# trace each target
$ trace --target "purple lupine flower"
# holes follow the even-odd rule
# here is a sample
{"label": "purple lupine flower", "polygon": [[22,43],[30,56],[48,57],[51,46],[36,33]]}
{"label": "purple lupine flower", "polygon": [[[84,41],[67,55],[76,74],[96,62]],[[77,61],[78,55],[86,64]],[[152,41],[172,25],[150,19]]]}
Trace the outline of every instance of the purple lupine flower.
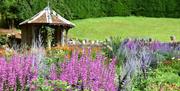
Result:
{"label": "purple lupine flower", "polygon": [[129,49],[134,49],[134,41],[128,41],[126,45]]}

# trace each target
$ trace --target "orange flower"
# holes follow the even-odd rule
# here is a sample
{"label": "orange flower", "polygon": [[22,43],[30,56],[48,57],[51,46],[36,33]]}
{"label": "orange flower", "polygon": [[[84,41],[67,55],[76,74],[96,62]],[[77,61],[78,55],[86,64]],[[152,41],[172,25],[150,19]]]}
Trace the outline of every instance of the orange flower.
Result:
{"label": "orange flower", "polygon": [[169,60],[165,61],[162,63],[165,65],[172,65],[172,61],[167,61]]}

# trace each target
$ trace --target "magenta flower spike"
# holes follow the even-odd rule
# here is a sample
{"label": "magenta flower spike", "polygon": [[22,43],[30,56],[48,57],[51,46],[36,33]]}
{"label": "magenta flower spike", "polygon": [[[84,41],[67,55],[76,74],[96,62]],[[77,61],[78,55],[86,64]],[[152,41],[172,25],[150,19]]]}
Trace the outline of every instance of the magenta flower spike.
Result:
{"label": "magenta flower spike", "polygon": [[15,91],[16,91],[18,87],[19,90],[24,90],[27,85],[33,80],[34,76],[38,74],[36,69],[34,70],[31,69],[36,68],[38,67],[32,67],[33,63],[32,60],[33,60],[31,56],[25,56],[15,55],[9,60],[4,59],[6,58],[0,58],[0,91],[3,90],[9,90],[10,88],[14,90]]}
{"label": "magenta flower spike", "polygon": [[70,61],[65,61],[65,62],[61,64],[61,67],[62,71],[60,75],[60,80],[68,82],[71,86],[72,85],[76,87],[80,87],[79,86],[84,89],[89,89],[95,91],[105,90],[106,91],[114,91],[116,90],[115,79],[115,59],[114,59],[108,64],[106,64],[104,63],[106,58],[103,56],[99,54],[97,54],[95,59],[93,61],[93,59],[90,54],[90,51],[87,55],[84,51],[82,54],[79,59],[78,56],[79,54],[75,52],[73,52],[72,56]]}

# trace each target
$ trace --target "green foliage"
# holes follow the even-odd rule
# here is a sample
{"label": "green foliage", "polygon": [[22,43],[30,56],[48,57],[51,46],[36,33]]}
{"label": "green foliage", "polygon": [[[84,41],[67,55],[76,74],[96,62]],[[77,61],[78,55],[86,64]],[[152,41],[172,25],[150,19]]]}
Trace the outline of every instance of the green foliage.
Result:
{"label": "green foliage", "polygon": [[[110,13],[109,15],[112,16],[129,16],[131,12],[130,11],[129,7],[127,6],[129,2],[125,0],[113,0],[109,3],[113,4],[111,6],[110,4],[111,8],[112,9],[108,9]],[[110,8],[110,7],[109,7],[109,8]]]}
{"label": "green foliage", "polygon": [[162,88],[166,88],[167,90],[170,89],[174,91],[178,91],[177,89],[179,88],[180,84],[180,68],[179,64],[180,66],[180,61],[176,60],[173,60],[169,61],[165,61],[160,64],[157,69],[153,69],[149,71],[148,75],[148,79],[145,79],[140,82],[142,84],[138,84],[139,82],[139,80],[135,80],[134,83],[134,89],[137,90],[142,90],[142,89],[146,91],[156,91],[160,89],[162,86]]}
{"label": "green foliage", "polygon": [[117,66],[118,68],[122,65],[125,58],[125,57],[122,53],[122,51],[120,47],[121,47],[122,43],[122,39],[119,37],[111,37],[107,40],[106,41],[106,46],[107,47],[103,48],[103,51],[108,58],[114,58],[112,57],[116,58],[117,62]]}
{"label": "green foliage", "polygon": [[37,80],[33,81],[33,84],[32,85],[36,87],[36,89],[35,87],[36,91],[52,91],[57,89],[61,89],[61,91],[65,91],[71,87],[69,86],[67,86],[69,85],[65,82],[58,80],[47,80],[43,78],[38,78]]}
{"label": "green foliage", "polygon": [[71,12],[73,17],[73,19],[80,19],[84,18],[93,17],[104,16],[104,13],[102,8],[103,6],[101,2],[103,0],[64,0],[65,5],[67,5],[67,6]]}
{"label": "green foliage", "polygon": [[178,0],[47,0],[1,0],[0,3],[0,13],[5,19],[16,20],[18,24],[21,21],[31,17],[38,12],[48,5],[48,1],[49,1],[50,7],[63,16],[68,19],[79,19],[93,17],[112,16],[127,16],[134,15],[139,16],[158,17],[179,17],[180,11],[179,7],[180,3]]}
{"label": "green foliage", "polygon": [[46,64],[50,66],[50,65],[54,63],[55,64],[59,62],[63,62],[64,60],[64,58],[67,53],[65,51],[61,50],[51,50],[47,52],[47,57],[45,63],[46,61]]}
{"label": "green foliage", "polygon": [[53,33],[53,29],[49,27],[46,28],[47,32],[47,42],[46,40],[47,44],[47,47],[50,48],[51,48],[51,44],[53,40],[53,35],[52,37]]}
{"label": "green foliage", "polygon": [[57,68],[58,72],[61,70],[58,64],[64,62],[64,61],[66,58],[66,56],[70,56],[71,55],[71,51],[67,50],[63,50],[56,48],[58,49],[55,48],[50,49],[52,50],[47,50],[47,55],[44,61],[45,63],[48,67],[49,69],[53,63],[54,64],[59,68]]}
{"label": "green foliage", "polygon": [[8,40],[8,38],[6,36],[2,36],[1,34],[0,39],[0,46],[7,44]]}
{"label": "green foliage", "polygon": [[121,43],[121,38],[117,37],[110,37],[110,38],[106,40],[106,47],[103,49],[107,57],[112,58],[114,57],[112,56],[116,56],[118,52],[118,49]]}

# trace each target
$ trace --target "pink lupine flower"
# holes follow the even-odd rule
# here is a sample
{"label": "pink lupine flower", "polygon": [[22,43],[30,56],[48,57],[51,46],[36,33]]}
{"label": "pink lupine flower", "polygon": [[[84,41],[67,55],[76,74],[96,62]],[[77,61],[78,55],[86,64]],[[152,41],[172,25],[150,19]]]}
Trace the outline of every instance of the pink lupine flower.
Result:
{"label": "pink lupine flower", "polygon": [[[33,79],[32,77],[38,74],[36,73],[38,72],[33,72],[32,69],[33,62],[31,61],[33,60],[30,56],[26,56],[22,57],[20,55],[16,55],[14,56],[9,60],[4,59],[6,58],[0,58],[0,88],[1,90],[5,89],[3,90],[9,90],[7,89],[11,88],[15,91],[16,91],[18,84],[19,82],[21,87],[21,88],[19,89],[24,90],[27,84],[29,84],[29,82]],[[36,68],[35,66],[34,68]]]}
{"label": "pink lupine flower", "polygon": [[112,60],[109,64],[105,65],[104,62],[106,58],[103,56],[98,54],[96,57],[96,59],[92,59],[91,55],[88,55],[91,53],[85,54],[87,53],[82,53],[82,55],[79,59],[78,56],[79,54],[75,52],[72,55],[71,60],[69,61],[67,61],[61,64],[61,69],[62,71],[60,75],[60,80],[65,81],[72,85],[79,86],[79,85],[85,89],[90,89],[94,91],[104,90],[107,91],[116,91],[116,86],[114,81],[115,79],[115,59]]}
{"label": "pink lupine flower", "polygon": [[55,64],[53,64],[51,65],[50,74],[50,79],[52,80],[56,80],[57,78],[56,68]]}

